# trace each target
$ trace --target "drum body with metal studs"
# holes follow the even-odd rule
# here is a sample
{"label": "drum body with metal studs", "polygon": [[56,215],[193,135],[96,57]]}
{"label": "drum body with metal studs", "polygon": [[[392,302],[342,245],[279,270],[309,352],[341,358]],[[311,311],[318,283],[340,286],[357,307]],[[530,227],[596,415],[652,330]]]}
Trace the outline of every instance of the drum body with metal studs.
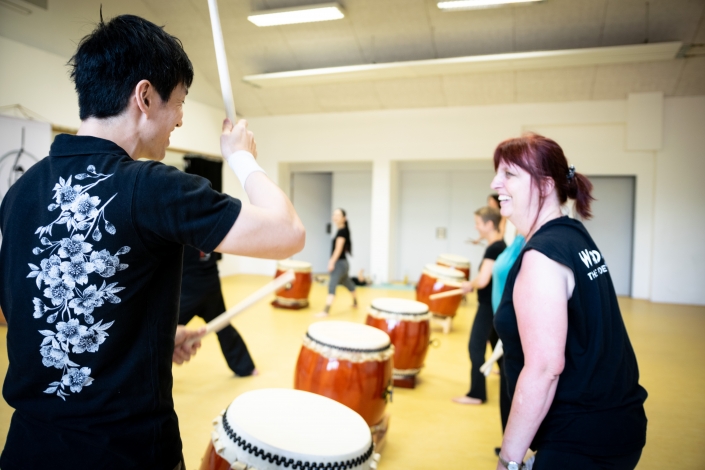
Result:
{"label": "drum body with metal studs", "polygon": [[430,295],[460,288],[462,283],[465,279],[464,275],[461,271],[451,268],[434,264],[426,264],[416,288],[416,300],[424,303],[429,306],[429,310],[433,315],[445,317],[454,317],[462,299],[462,295],[459,295],[432,300],[429,299]]}
{"label": "drum body with metal studs", "polygon": [[465,280],[469,280],[470,276],[470,262],[468,259],[458,255],[452,254],[441,254],[437,257],[436,264],[438,265],[450,267],[463,272],[465,276]]}
{"label": "drum body with metal studs", "polygon": [[395,298],[382,298],[373,300],[369,309],[366,324],[380,329],[388,334],[394,346],[394,377],[405,377],[417,375],[422,369],[429,346],[430,336],[430,320],[431,316],[428,306],[421,302],[411,300]]}
{"label": "drum body with metal studs", "polygon": [[388,335],[379,329],[356,323],[339,321],[316,322],[310,325],[303,341],[296,367],[294,388],[326,396],[349,407],[361,415],[370,427],[382,421],[387,402],[391,400],[394,347]]}
{"label": "drum body with metal studs", "polygon": [[221,415],[215,419],[211,439],[201,464],[200,470],[268,470],[297,468],[302,469],[338,469],[367,470],[376,468],[376,458],[369,428],[363,419],[355,412],[335,401],[325,397],[303,391],[284,389],[261,389],[243,393],[236,398]]}
{"label": "drum body with metal studs", "polygon": [[275,278],[290,270],[294,271],[295,277],[294,281],[275,293],[275,299],[271,304],[276,307],[291,309],[299,309],[308,307],[309,303],[308,299],[312,283],[312,266],[309,262],[294,260],[283,260],[277,262],[277,269]]}

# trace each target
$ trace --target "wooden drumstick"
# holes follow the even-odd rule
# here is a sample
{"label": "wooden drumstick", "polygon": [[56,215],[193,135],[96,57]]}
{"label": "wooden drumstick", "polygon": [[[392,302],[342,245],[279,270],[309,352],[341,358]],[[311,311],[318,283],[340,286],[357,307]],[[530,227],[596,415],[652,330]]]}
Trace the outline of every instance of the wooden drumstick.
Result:
{"label": "wooden drumstick", "polygon": [[456,289],[448,291],[447,291],[430,295],[428,300],[435,300],[443,298],[461,295],[465,294],[464,293],[462,289]]}
{"label": "wooden drumstick", "polygon": [[199,337],[188,340],[191,344],[209,334],[217,332],[226,327],[234,317],[268,295],[276,291],[295,280],[295,275],[293,270],[289,270],[271,281],[267,284],[251,294],[246,298],[233,307],[207,323],[205,333]]}
{"label": "wooden drumstick", "polygon": [[236,124],[236,115],[233,95],[224,43],[221,25],[218,10],[217,0],[208,0],[216,57],[223,99],[227,116],[233,124]]}

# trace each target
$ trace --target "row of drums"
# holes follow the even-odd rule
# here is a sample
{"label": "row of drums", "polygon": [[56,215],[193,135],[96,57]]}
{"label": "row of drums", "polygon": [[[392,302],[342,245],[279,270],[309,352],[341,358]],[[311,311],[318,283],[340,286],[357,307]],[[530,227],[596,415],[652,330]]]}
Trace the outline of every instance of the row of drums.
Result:
{"label": "row of drums", "polygon": [[[451,254],[440,254],[437,259],[435,264],[426,264],[416,288],[416,300],[428,305],[430,311],[433,315],[441,317],[454,317],[462,299],[459,295],[432,300],[428,297],[432,295],[459,288],[462,281],[470,279],[470,262],[466,258]],[[279,308],[292,309],[300,309],[309,307],[309,296],[312,284],[312,264],[307,262],[296,260],[283,260],[278,262],[275,278],[290,270],[295,273],[295,280],[276,292],[272,305]]]}
{"label": "row of drums", "polygon": [[[303,469],[375,469],[389,422],[386,406],[392,399],[394,382],[415,377],[422,370],[430,342],[430,322],[432,315],[453,317],[460,302],[460,296],[430,301],[427,296],[457,288],[469,275],[469,261],[443,254],[436,265],[426,265],[417,288],[417,301],[397,298],[379,298],[372,301],[365,324],[340,321],[313,322],[307,329],[296,365],[293,389],[266,389],[247,392],[238,396],[224,412],[214,420],[214,429],[200,470],[252,469],[263,470],[284,468]],[[310,263],[289,260],[279,262],[276,276],[290,269],[296,273],[296,280],[277,293],[273,305],[283,308],[295,309],[307,307],[312,278]],[[467,268],[466,272],[454,268]]]}

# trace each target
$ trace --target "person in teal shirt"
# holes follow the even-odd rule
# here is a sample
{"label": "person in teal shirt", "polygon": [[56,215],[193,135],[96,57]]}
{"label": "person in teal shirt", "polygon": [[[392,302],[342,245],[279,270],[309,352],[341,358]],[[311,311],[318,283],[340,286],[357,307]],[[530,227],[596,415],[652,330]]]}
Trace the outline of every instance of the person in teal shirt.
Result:
{"label": "person in teal shirt", "polygon": [[[525,244],[525,238],[521,235],[517,234],[514,240],[497,258],[494,264],[492,272],[492,306],[493,312],[495,314],[502,298],[508,274],[510,270],[519,256]],[[500,376],[500,412],[503,432],[505,430],[509,415],[511,403],[509,397],[509,392],[503,372]],[[481,371],[487,376],[491,370],[493,363],[501,359],[503,352],[501,339],[497,344],[491,356],[485,364],[481,367]]]}

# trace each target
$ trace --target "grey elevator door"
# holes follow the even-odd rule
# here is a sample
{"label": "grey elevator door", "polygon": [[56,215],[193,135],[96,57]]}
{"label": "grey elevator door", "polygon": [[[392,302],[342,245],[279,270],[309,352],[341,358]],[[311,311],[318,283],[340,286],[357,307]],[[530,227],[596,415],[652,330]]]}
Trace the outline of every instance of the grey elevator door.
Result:
{"label": "grey elevator door", "polygon": [[327,226],[331,222],[332,208],[332,173],[293,172],[291,182],[292,202],[306,229],[306,241],[304,249],[292,258],[312,263],[313,273],[327,273],[327,263],[330,256],[331,244],[331,236],[327,231]]}
{"label": "grey elevator door", "polygon": [[583,222],[593,238],[605,260],[611,275],[617,295],[624,296],[631,296],[632,262],[634,231],[634,212],[635,178],[630,176],[623,177],[599,176],[590,176],[589,178],[593,185],[593,196],[596,200],[592,204],[593,219]]}

